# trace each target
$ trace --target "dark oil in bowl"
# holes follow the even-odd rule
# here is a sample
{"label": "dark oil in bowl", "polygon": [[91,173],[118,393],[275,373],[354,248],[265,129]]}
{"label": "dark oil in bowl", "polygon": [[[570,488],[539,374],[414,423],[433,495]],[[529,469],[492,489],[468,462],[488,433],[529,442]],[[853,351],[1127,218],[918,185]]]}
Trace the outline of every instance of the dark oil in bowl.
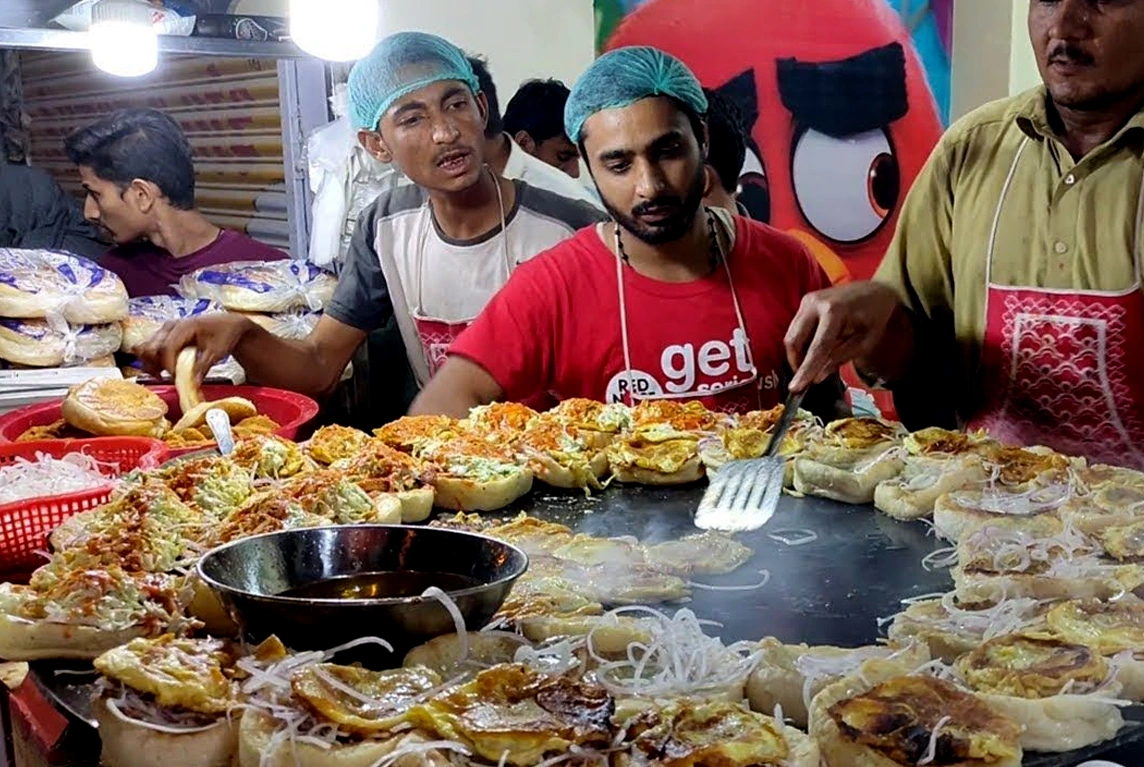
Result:
{"label": "dark oil in bowl", "polygon": [[480,580],[464,575],[442,572],[408,571],[384,571],[338,576],[306,584],[282,592],[277,596],[308,599],[334,599],[357,600],[414,597],[419,596],[427,589],[434,586],[446,592],[453,592],[481,585]]}

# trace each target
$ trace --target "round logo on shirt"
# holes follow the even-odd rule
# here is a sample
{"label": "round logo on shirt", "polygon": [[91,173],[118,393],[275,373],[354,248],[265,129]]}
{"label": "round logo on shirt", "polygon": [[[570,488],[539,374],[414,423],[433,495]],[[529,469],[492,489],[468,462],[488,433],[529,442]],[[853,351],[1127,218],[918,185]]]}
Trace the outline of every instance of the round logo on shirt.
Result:
{"label": "round logo on shirt", "polygon": [[623,403],[627,401],[630,388],[634,388],[634,398],[663,397],[663,391],[658,381],[651,375],[641,370],[633,369],[629,375],[627,371],[622,371],[613,377],[608,384],[606,391],[606,403]]}

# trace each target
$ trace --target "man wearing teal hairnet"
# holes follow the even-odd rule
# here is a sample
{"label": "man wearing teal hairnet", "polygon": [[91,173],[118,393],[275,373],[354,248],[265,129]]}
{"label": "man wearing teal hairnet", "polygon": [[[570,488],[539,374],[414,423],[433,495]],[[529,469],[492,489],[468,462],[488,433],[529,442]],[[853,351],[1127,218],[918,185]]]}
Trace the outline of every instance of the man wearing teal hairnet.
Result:
{"label": "man wearing teal hairnet", "polygon": [[[698,400],[713,409],[739,412],[773,407],[784,397],[787,376],[783,336],[804,295],[829,285],[826,275],[799,242],[765,225],[704,205],[707,101],[696,78],[680,61],[651,47],[617,49],[600,58],[576,83],[564,110],[567,134],[578,146],[603,202],[615,221],[586,229],[520,268],[450,351],[450,358],[412,407],[414,412],[462,415],[474,406],[503,398],[527,402],[541,392],[626,404],[655,399]],[[808,406],[831,418],[838,413],[840,385],[834,377],[808,397]]]}
{"label": "man wearing teal hairnet", "polygon": [[458,48],[442,38],[418,32],[404,32],[387,37],[351,71],[348,85],[351,117],[362,145],[380,162],[396,164],[414,184],[387,190],[360,217],[336,293],[311,336],[297,342],[276,338],[240,315],[221,315],[175,324],[160,331],[143,355],[152,366],[173,370],[178,350],[193,345],[199,349],[199,375],[218,360],[232,353],[253,381],[316,395],[331,390],[366,334],[395,318],[417,383],[424,385],[443,358],[450,343],[473,320],[518,264],[604,217],[592,207],[494,174],[483,157],[488,106],[469,61]]}

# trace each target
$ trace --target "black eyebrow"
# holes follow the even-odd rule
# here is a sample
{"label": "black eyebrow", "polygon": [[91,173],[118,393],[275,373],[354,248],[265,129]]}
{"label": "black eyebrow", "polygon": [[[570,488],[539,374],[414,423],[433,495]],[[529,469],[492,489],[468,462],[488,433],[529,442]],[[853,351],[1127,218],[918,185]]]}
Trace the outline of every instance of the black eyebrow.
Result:
{"label": "black eyebrow", "polygon": [[634,151],[623,149],[614,149],[601,153],[597,158],[602,162],[606,162],[629,159],[635,155]]}
{"label": "black eyebrow", "polygon": [[394,110],[392,117],[395,120],[404,114],[413,111],[427,109],[427,105],[423,102],[419,101],[409,101]]}
{"label": "black eyebrow", "polygon": [[458,85],[448,90],[440,99],[440,103],[444,103],[449,100],[459,95],[463,95],[466,89],[464,86]]}
{"label": "black eyebrow", "polygon": [[900,43],[892,43],[840,61],[809,63],[790,58],[777,61],[778,84],[782,102],[799,123],[832,137],[840,138],[887,126],[905,115],[909,109],[906,86],[905,51]]}

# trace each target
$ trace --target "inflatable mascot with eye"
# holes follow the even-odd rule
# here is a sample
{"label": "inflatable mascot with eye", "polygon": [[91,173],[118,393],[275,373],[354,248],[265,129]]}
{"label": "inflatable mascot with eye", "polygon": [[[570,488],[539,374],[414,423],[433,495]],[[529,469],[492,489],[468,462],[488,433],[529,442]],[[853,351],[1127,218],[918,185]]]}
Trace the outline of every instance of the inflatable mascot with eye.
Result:
{"label": "inflatable mascot with eye", "polygon": [[897,217],[909,187],[942,133],[942,124],[921,63],[897,12],[881,0],[648,0],[627,15],[607,41],[606,49],[630,45],[653,45],[685,61],[705,86],[718,90],[737,104],[750,125],[747,159],[740,180],[740,199],[753,216],[803,240],[836,283],[872,276],[891,239]]}

